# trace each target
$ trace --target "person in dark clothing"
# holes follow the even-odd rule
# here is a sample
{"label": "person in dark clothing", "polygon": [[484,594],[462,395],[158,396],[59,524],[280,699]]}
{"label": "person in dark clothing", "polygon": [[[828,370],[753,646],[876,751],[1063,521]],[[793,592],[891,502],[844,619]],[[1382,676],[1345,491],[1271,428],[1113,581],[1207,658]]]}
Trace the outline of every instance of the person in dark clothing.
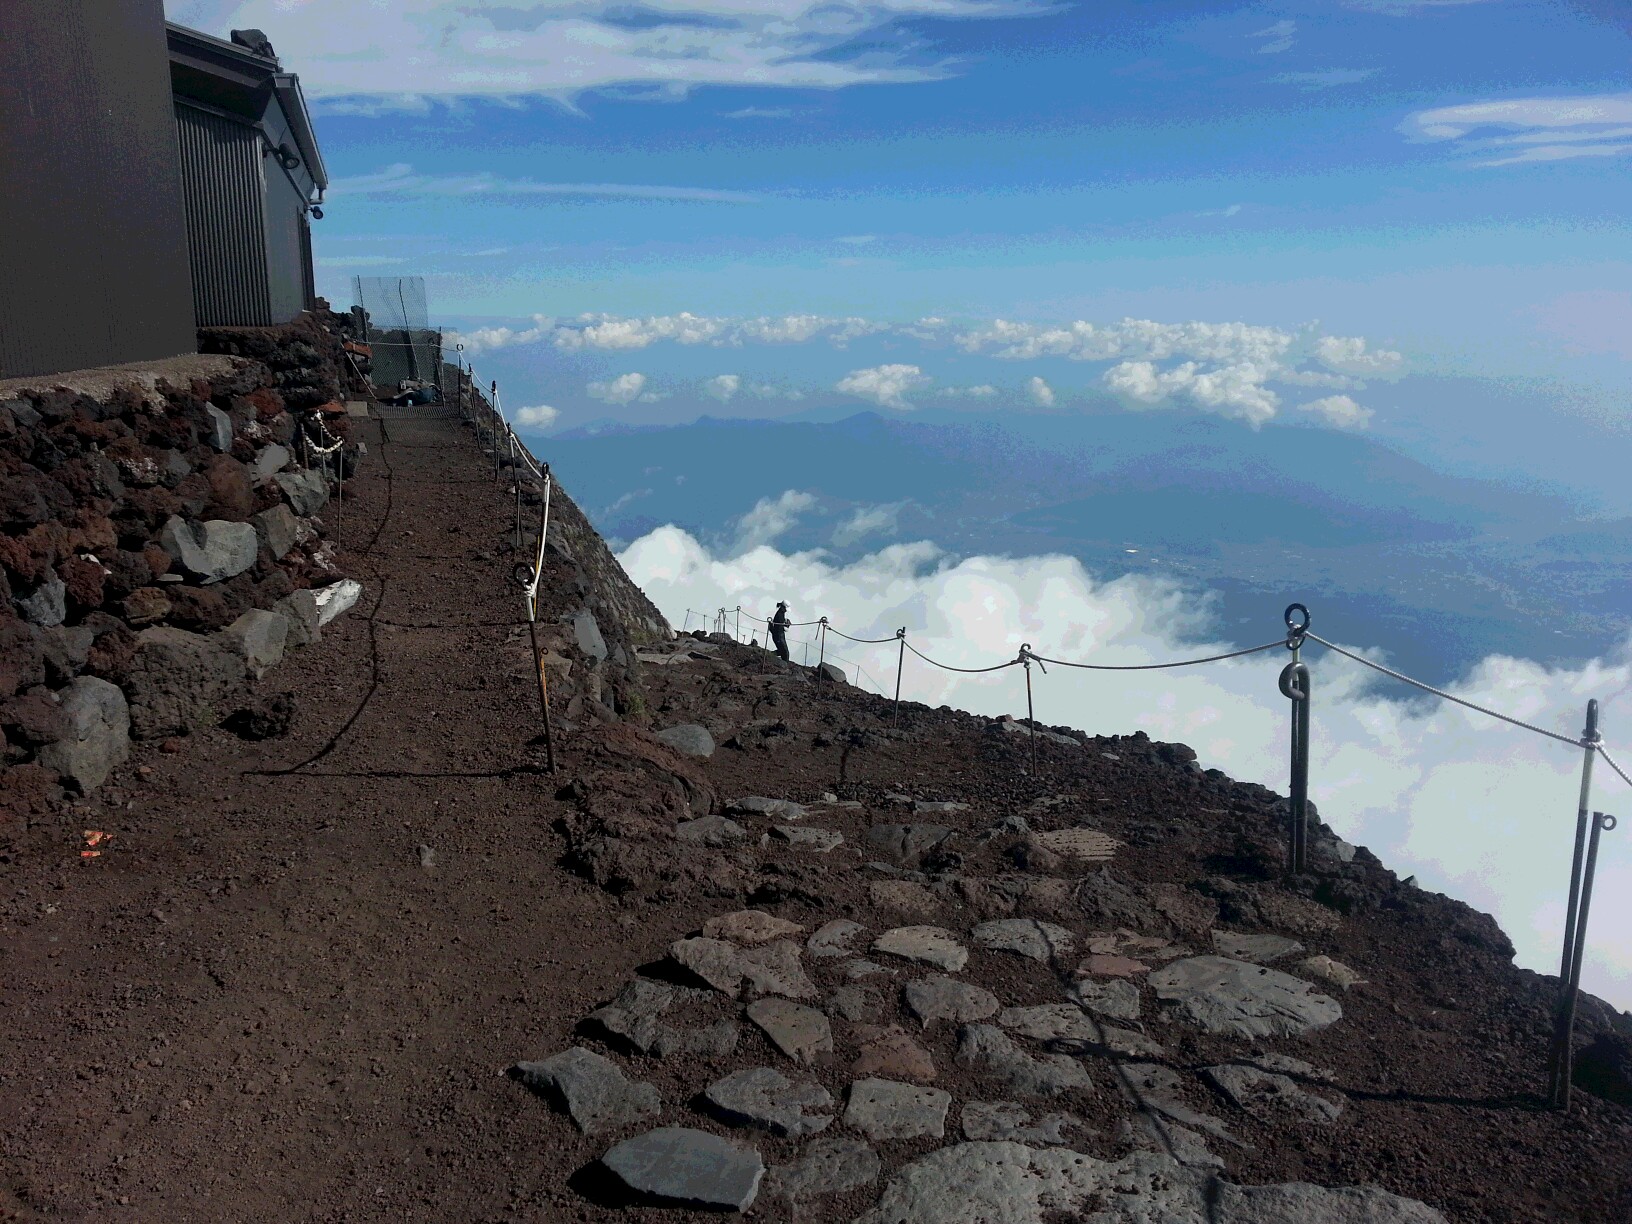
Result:
{"label": "person in dark clothing", "polygon": [[774,615],[768,623],[770,635],[777,653],[782,660],[790,660],[786,634],[790,624],[786,602],[779,602]]}

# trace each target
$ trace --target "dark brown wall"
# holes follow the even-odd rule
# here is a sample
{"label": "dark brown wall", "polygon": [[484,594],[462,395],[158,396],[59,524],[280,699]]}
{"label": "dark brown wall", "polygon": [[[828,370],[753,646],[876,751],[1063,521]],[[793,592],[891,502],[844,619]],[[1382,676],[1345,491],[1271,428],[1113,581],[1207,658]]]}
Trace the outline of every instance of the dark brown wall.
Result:
{"label": "dark brown wall", "polygon": [[162,0],[0,0],[0,373],[1,378],[160,358],[195,351],[195,326]]}

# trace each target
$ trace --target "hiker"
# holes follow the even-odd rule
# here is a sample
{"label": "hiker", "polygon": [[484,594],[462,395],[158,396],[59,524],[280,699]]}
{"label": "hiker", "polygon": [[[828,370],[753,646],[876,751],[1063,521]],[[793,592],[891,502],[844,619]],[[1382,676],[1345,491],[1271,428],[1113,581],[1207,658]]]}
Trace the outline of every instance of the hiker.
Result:
{"label": "hiker", "polygon": [[774,616],[768,623],[769,630],[776,652],[782,660],[790,660],[786,634],[790,623],[786,602],[778,602]]}

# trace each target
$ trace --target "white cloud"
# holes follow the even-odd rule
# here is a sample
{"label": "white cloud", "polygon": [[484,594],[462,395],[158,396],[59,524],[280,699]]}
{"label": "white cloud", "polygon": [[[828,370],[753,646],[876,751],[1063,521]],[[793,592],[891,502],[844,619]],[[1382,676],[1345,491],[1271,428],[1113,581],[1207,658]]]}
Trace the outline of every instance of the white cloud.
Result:
{"label": "white cloud", "polygon": [[834,545],[843,547],[875,535],[894,535],[899,529],[899,517],[902,510],[910,504],[907,500],[859,508],[843,523],[835,529],[832,537]]}
{"label": "white cloud", "polygon": [[[563,352],[640,350],[661,342],[732,349],[747,345],[824,342],[837,349],[872,335],[934,348],[952,345],[971,355],[1010,361],[1053,359],[1110,363],[1103,384],[1135,404],[1191,407],[1260,423],[1276,416],[1280,405],[1273,383],[1341,391],[1364,390],[1364,378],[1394,378],[1405,371],[1401,353],[1372,347],[1365,338],[1326,335],[1314,323],[1295,330],[1236,322],[1166,322],[1129,318],[1114,322],[1025,323],[1001,319],[978,325],[955,325],[935,316],[904,324],[806,314],[741,318],[683,313],[640,318],[591,313],[565,323],[536,315],[533,328],[483,328],[465,339],[475,350],[547,341]],[[917,364],[899,363],[850,372],[837,389],[892,408],[906,408],[908,392],[924,390],[931,380]],[[740,381],[733,395],[800,398],[799,392],[746,382]],[[936,395],[948,399],[994,396],[992,384],[942,388]],[[704,392],[720,398],[726,384],[709,384]]]}
{"label": "white cloud", "polygon": [[769,108],[747,107],[723,113],[721,117],[735,120],[753,118],[782,119],[794,117],[795,113],[791,108]]}
{"label": "white cloud", "polygon": [[1349,429],[1362,429],[1367,427],[1374,411],[1363,407],[1348,395],[1332,395],[1298,405],[1300,410],[1316,415],[1335,427]]}
{"label": "white cloud", "polygon": [[1177,398],[1186,399],[1195,406],[1234,419],[1243,420],[1256,428],[1276,416],[1280,397],[1263,385],[1272,371],[1265,367],[1247,362],[1202,371],[1196,362],[1187,362],[1166,371],[1159,371],[1151,361],[1130,361],[1117,364],[1103,375],[1104,386],[1136,405],[1158,406]]}
{"label": "white cloud", "polygon": [[1440,142],[1453,141],[1459,150],[1482,155],[1470,165],[1488,167],[1620,155],[1632,151],[1632,93],[1517,98],[1428,109],[1410,114],[1399,130],[1414,141]]}
{"label": "white cloud", "polygon": [[376,173],[333,180],[328,194],[406,198],[429,197],[583,197],[749,204],[758,202],[759,197],[743,192],[694,187],[630,184],[557,183],[504,178],[487,172],[463,175],[441,175],[415,174],[409,163],[395,163]]}
{"label": "white cloud", "polygon": [[636,372],[632,372],[620,375],[608,381],[597,381],[589,383],[586,389],[590,397],[612,404],[627,404],[645,398],[643,392],[647,382],[646,375]]}
{"label": "white cloud", "polygon": [[444,344],[463,343],[467,354],[472,355],[514,345],[523,345],[540,342],[550,334],[554,326],[554,321],[549,315],[534,314],[532,327],[518,330],[506,326],[479,328],[466,334],[451,329],[445,336]]}
{"label": "white cloud", "polygon": [[1295,44],[1296,22],[1289,20],[1281,20],[1248,36],[1252,38],[1264,38],[1270,40],[1256,50],[1258,54],[1275,54],[1287,51]]}
{"label": "white cloud", "polygon": [[[1313,646],[1304,652],[1318,690],[1311,754],[1311,796],[1339,834],[1371,848],[1394,870],[1495,914],[1518,948],[1520,964],[1555,973],[1580,769],[1580,752],[1408,689]],[[897,544],[843,567],[816,553],[785,556],[767,547],[730,558],[716,557],[681,530],[667,526],[633,543],[619,558],[635,580],[677,624],[686,607],[768,607],[785,598],[806,618],[823,615],[855,637],[888,637],[903,624],[914,647],[953,666],[983,666],[1013,658],[1022,641],[1051,657],[1130,665],[1194,657],[1232,648],[1216,632],[1205,598],[1147,574],[1101,582],[1068,557],[952,559],[930,544]],[[1104,735],[1144,730],[1157,739],[1189,743],[1205,765],[1286,793],[1285,706],[1274,681],[1286,653],[1279,650],[1238,660],[1159,672],[1033,672],[1037,718]],[[1569,670],[1493,655],[1450,686],[1457,695],[1569,735],[1579,730],[1587,697],[1601,699],[1606,727],[1632,726],[1632,681],[1631,637],[1597,661]],[[1601,858],[1584,985],[1623,1008],[1632,1006],[1632,855]],[[1018,668],[976,677],[938,671],[907,654],[902,698],[934,707],[943,703],[988,715],[1025,713],[1025,688]],[[841,664],[873,691],[893,692],[897,656],[893,644],[867,648],[832,639]],[[1611,808],[1625,793],[1619,780],[1599,770],[1594,805]],[[1250,641],[1270,640],[1280,632],[1276,605]],[[1612,743],[1619,760],[1632,760],[1632,744]]]}
{"label": "white cloud", "polygon": [[642,11],[647,20],[631,23],[620,0],[577,0],[570,4],[523,4],[510,0],[375,0],[166,0],[170,17],[224,38],[233,26],[267,29],[284,62],[298,67],[307,96],[327,100],[328,112],[369,115],[474,97],[502,102],[538,95],[569,104],[586,90],[607,89],[625,97],[671,100],[702,86],[835,89],[854,85],[934,81],[952,74],[956,61],[927,59],[906,21],[1015,17],[1052,10],[1030,0],[865,0],[841,7],[814,0],[673,0]]}
{"label": "white cloud", "polygon": [[913,406],[904,399],[905,395],[927,386],[933,380],[916,365],[902,364],[887,364],[876,367],[852,371],[836,384],[837,391],[875,402],[884,407],[900,410],[910,410]]}
{"label": "white cloud", "polygon": [[546,405],[525,407],[516,412],[515,421],[519,426],[535,428],[547,428],[555,424],[560,415],[559,409]]}
{"label": "white cloud", "polygon": [[1370,350],[1365,338],[1351,337],[1321,336],[1314,342],[1313,355],[1326,367],[1341,374],[1360,376],[1384,376],[1397,372],[1403,365],[1403,356],[1398,352],[1387,350]]}
{"label": "white cloud", "polygon": [[776,499],[766,498],[759,500],[754,507],[737,521],[735,552],[739,554],[770,544],[793,526],[800,515],[817,506],[816,498],[806,491],[786,490]]}
{"label": "white cloud", "polygon": [[1027,393],[1033,404],[1043,407],[1053,407],[1056,402],[1055,392],[1045,380],[1039,376],[1032,376],[1027,383]]}
{"label": "white cloud", "polygon": [[704,385],[705,394],[722,402],[727,402],[735,396],[741,387],[741,377],[734,374],[722,374],[709,379]]}

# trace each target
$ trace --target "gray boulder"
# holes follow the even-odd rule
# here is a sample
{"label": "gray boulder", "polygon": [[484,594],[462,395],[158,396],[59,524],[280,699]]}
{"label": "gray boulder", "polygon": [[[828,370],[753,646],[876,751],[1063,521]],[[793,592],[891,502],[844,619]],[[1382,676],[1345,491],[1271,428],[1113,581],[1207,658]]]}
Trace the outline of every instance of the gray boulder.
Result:
{"label": "gray boulder", "polygon": [[609,653],[607,645],[594,615],[588,608],[582,608],[568,620],[573,628],[578,649],[584,654],[594,660],[599,661],[605,660]]}
{"label": "gray boulder", "polygon": [[843,684],[849,684],[849,679],[845,672],[838,666],[830,662],[823,662],[820,667],[820,672],[827,680]]}
{"label": "gray boulder", "polygon": [[244,691],[245,674],[243,658],[227,648],[218,640],[164,625],[141,631],[128,669],[125,686],[133,738],[149,739],[184,733],[196,727],[215,724],[232,710]]}
{"label": "gray boulder", "polygon": [[275,559],[283,559],[295,545],[298,532],[298,522],[292,511],[285,505],[281,504],[256,514],[251,519],[261,545],[267,548]]}
{"label": "gray boulder", "polygon": [[158,541],[172,559],[190,575],[207,585],[227,579],[247,570],[255,563],[259,545],[255,527],[248,523],[211,520],[198,524],[189,523],[177,516],[172,516],[161,530]]}
{"label": "gray boulder", "polygon": [[14,598],[12,602],[24,620],[36,625],[49,628],[61,625],[66,618],[66,587],[62,580],[53,574],[38,586],[34,592],[27,596]]}
{"label": "gray boulder", "polygon": [[284,446],[273,443],[263,448],[257,455],[250,469],[250,478],[256,482],[280,471],[288,465],[291,460],[291,453]]}
{"label": "gray boulder", "polygon": [[327,586],[313,590],[312,595],[318,608],[320,625],[325,626],[337,617],[350,609],[356,604],[362,593],[362,584],[352,579],[343,579]]}
{"label": "gray boulder", "polygon": [[305,517],[314,514],[326,504],[329,496],[327,481],[320,473],[308,469],[292,472],[277,472],[272,477],[290,507],[297,516]]}
{"label": "gray boulder", "polygon": [[233,444],[234,432],[231,418],[219,408],[212,404],[205,407],[206,415],[210,426],[204,440],[217,451],[224,453],[230,451]]}
{"label": "gray boulder", "polygon": [[715,750],[715,742],[706,728],[695,724],[686,724],[666,728],[657,732],[655,737],[684,755],[704,758],[712,756]]}
{"label": "gray boulder", "polygon": [[321,610],[311,590],[298,590],[275,603],[272,610],[282,616],[287,622],[286,648],[294,646],[303,646],[321,640]]}
{"label": "gray boulder", "polygon": [[112,768],[126,760],[129,754],[130,728],[129,710],[125,696],[117,686],[95,677],[79,676],[61,694],[60,710],[68,725],[68,735],[40,750],[38,757],[39,764],[56,771],[85,793],[100,785]]}
{"label": "gray boulder", "polygon": [[218,637],[222,644],[241,658],[248,673],[258,680],[282,660],[289,631],[289,622],[285,617],[273,611],[256,609],[244,613],[219,633]]}

